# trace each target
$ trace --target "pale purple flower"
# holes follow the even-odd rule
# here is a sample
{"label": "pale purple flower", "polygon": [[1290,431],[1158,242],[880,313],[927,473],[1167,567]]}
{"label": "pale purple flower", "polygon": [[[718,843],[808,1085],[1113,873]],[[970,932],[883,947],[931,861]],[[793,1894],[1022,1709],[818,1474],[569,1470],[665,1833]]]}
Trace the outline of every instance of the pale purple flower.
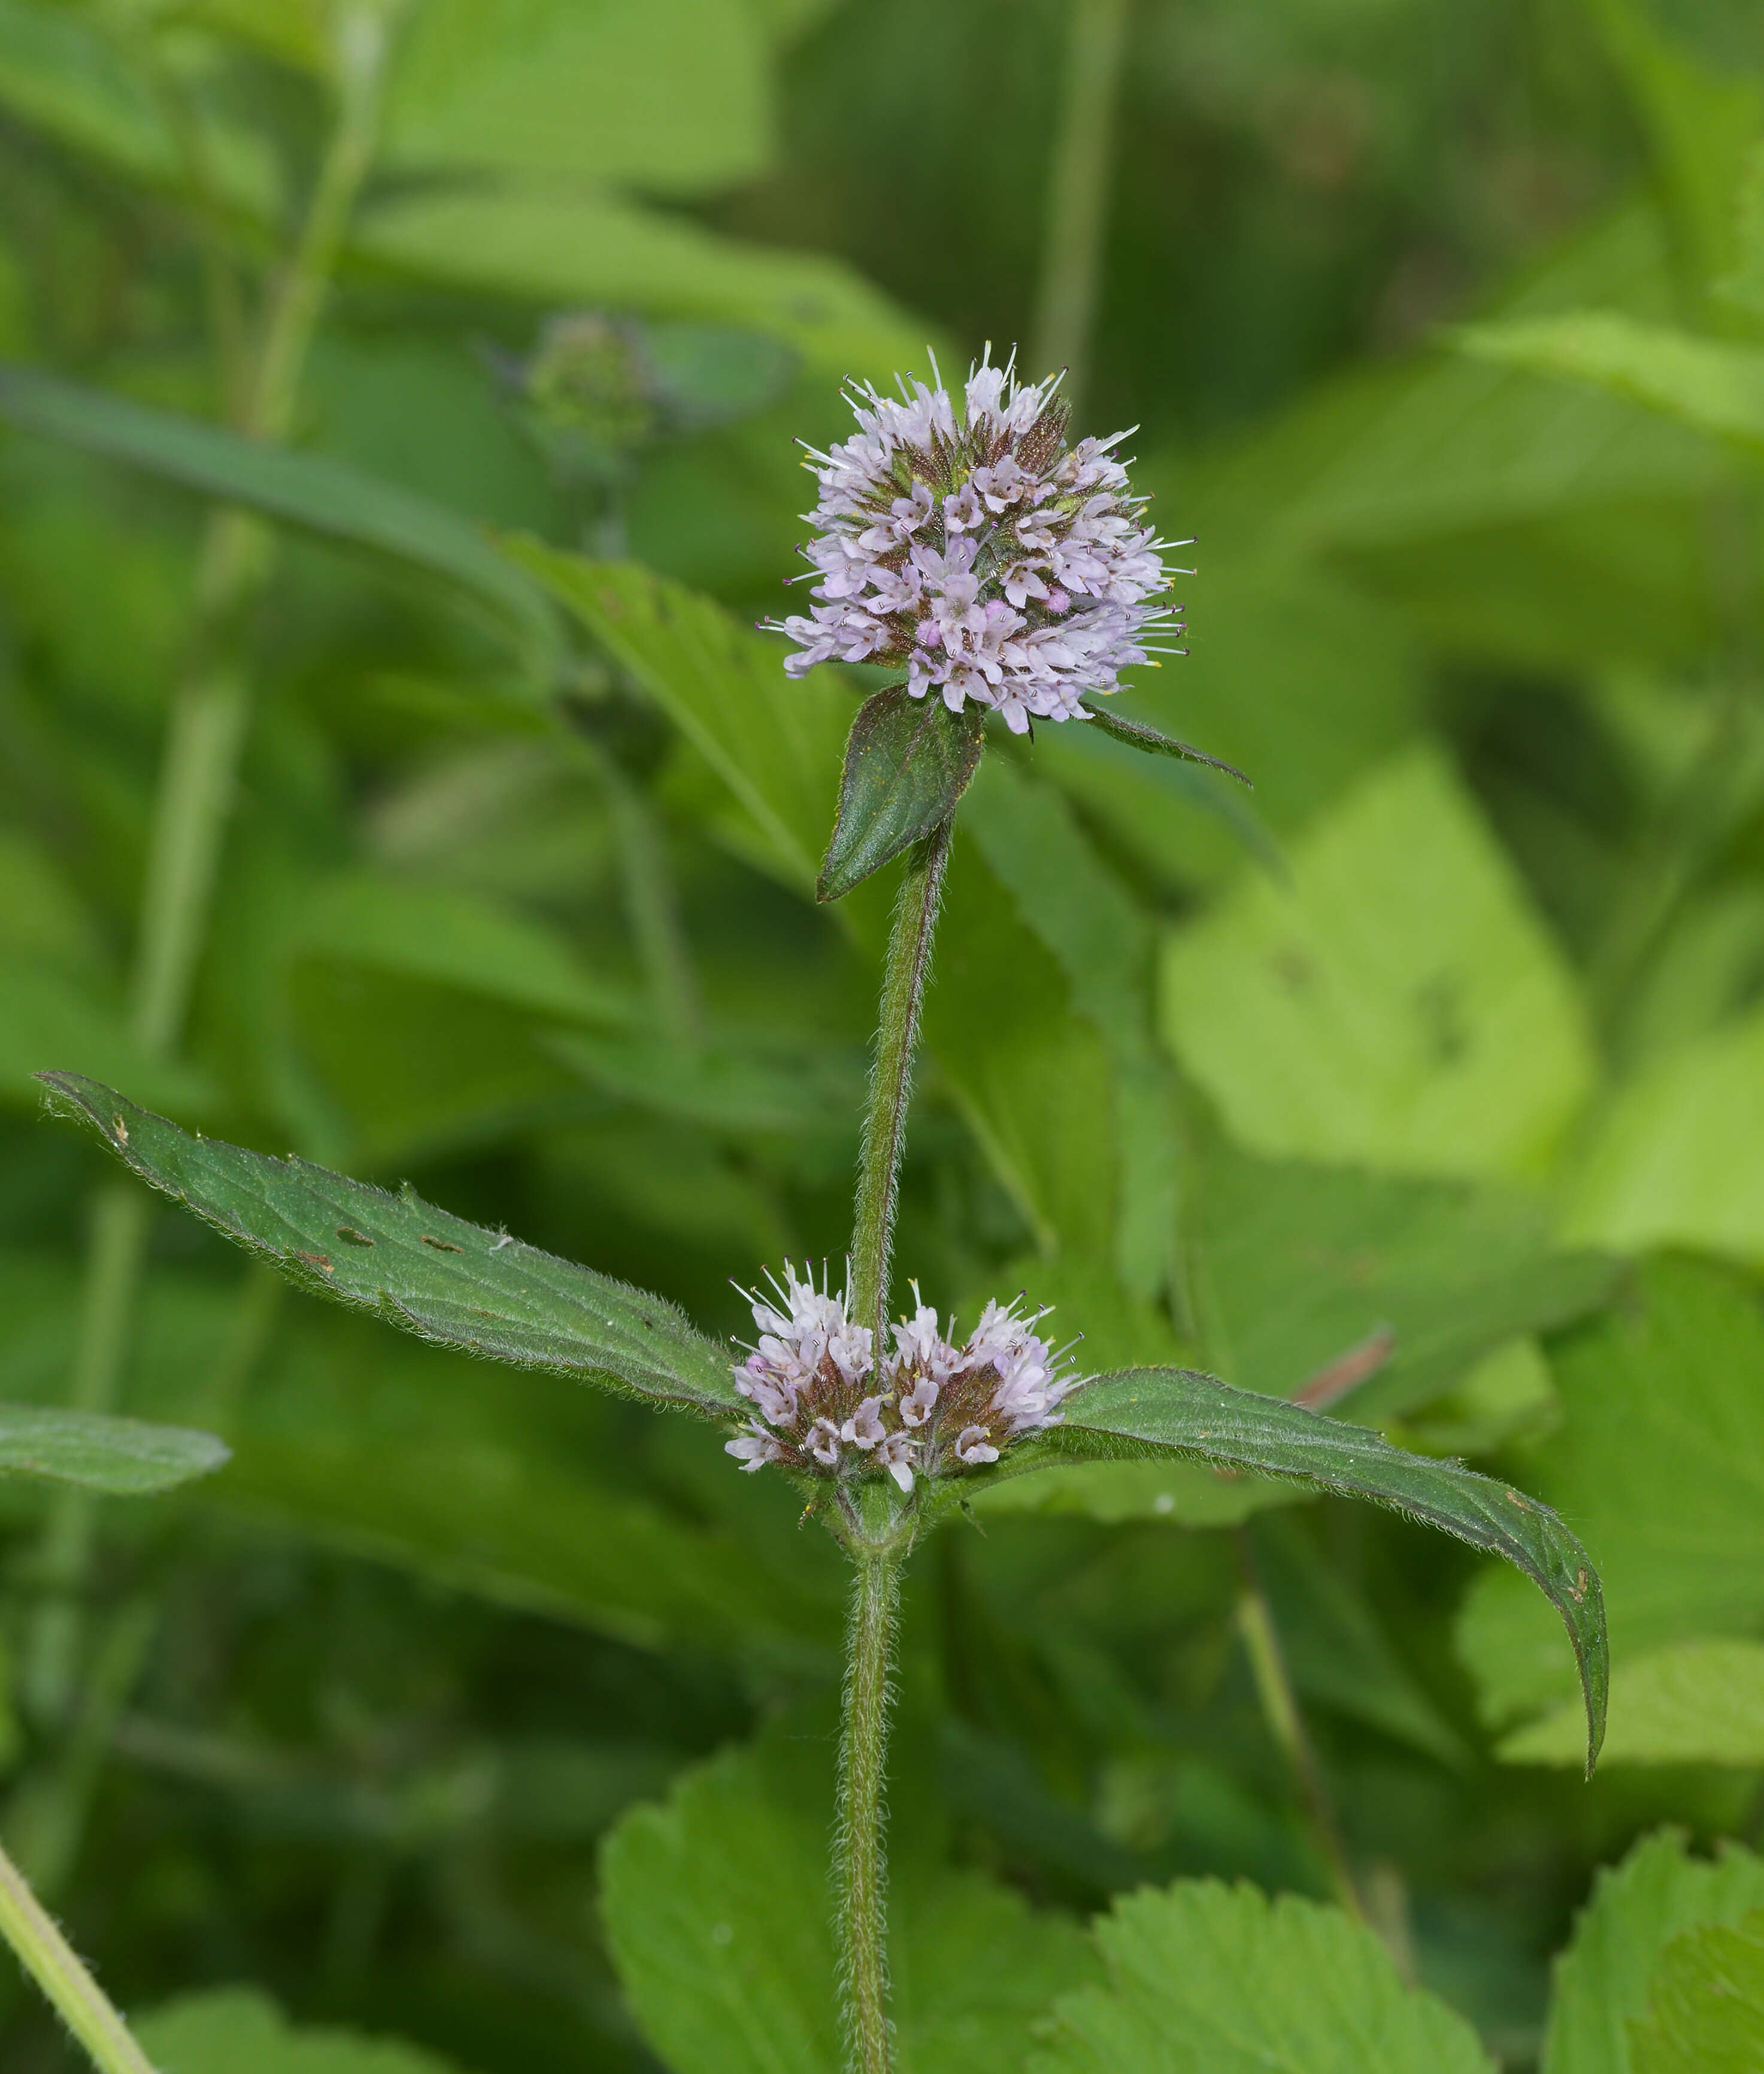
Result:
{"label": "pale purple flower", "polygon": [[1114,449],[1127,434],[1065,446],[1066,413],[1054,380],[1028,385],[985,359],[971,371],[959,406],[944,387],[901,381],[899,403],[862,384],[848,392],[860,429],[849,439],[808,455],[821,494],[808,519],[818,533],[802,552],[817,575],[810,613],[762,622],[797,643],[784,667],[793,677],[830,659],[901,667],[911,696],[939,696],[953,713],[972,703],[1001,713],[1013,732],[1025,732],[1032,721],[1083,718],[1083,695],[1115,691],[1120,670],[1148,659],[1146,637],[1179,634],[1179,609],[1163,602],[1170,579],[1156,539]]}
{"label": "pale purple flower", "polygon": [[1036,1331],[1041,1314],[1026,1318],[1015,1306],[989,1303],[967,1340],[957,1345],[914,1287],[915,1310],[890,1328],[891,1345],[878,1360],[872,1331],[850,1319],[848,1294],[799,1277],[787,1262],[781,1281],[750,1299],[758,1338],[734,1374],[735,1387],[759,1412],[725,1448],[750,1472],[773,1461],[809,1474],[842,1480],[886,1473],[907,1493],[916,1477],[955,1475],[993,1463],[1019,1437],[1059,1422],[1059,1407],[1078,1380]]}

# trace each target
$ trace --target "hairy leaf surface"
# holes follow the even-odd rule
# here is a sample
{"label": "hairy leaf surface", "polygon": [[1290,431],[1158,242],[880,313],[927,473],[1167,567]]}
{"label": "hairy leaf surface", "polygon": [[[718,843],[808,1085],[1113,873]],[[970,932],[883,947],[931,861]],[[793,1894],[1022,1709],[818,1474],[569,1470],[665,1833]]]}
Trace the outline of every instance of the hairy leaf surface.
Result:
{"label": "hairy leaf surface", "polygon": [[700,1333],[667,1302],[426,1204],[411,1192],[395,1196],[295,1159],[281,1160],[190,1134],[78,1074],[39,1075],[60,1107],[89,1119],[128,1166],[249,1250],[266,1257],[300,1286],[347,1304],[371,1309],[420,1336],[495,1358],[589,1377],[642,1397],[715,1415],[742,1408],[730,1382],[729,1352]]}
{"label": "hairy leaf surface", "polygon": [[1407,1454],[1374,1435],[1284,1402],[1240,1390],[1200,1374],[1180,1369],[1138,1369],[1097,1377],[1066,1400],[1063,1423],[1046,1437],[1048,1452],[1083,1459],[1165,1449],[1224,1467],[1300,1480],[1322,1489],[1390,1506],[1502,1558],[1528,1577],[1559,1611],[1574,1650],[1586,1705],[1588,1770],[1596,1760],[1604,1731],[1609,1663],[1602,1592],[1597,1575],[1580,1543],[1548,1506],[1456,1464]]}
{"label": "hairy leaf surface", "polygon": [[818,900],[834,901],[949,818],[975,773],[983,744],[982,716],[977,707],[952,715],[936,698],[912,698],[903,684],[888,687],[866,701],[853,721],[846,745],[837,819],[816,888]]}

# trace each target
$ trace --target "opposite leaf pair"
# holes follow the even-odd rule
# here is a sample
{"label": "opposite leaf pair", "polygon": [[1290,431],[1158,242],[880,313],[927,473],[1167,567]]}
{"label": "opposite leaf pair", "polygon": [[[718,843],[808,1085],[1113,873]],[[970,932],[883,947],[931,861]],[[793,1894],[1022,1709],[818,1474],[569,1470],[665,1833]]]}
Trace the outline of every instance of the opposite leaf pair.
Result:
{"label": "opposite leaf pair", "polygon": [[[667,1301],[428,1205],[408,1191],[398,1196],[295,1159],[281,1160],[191,1135],[81,1075],[40,1075],[56,1105],[89,1122],[135,1172],[310,1291],[378,1314],[423,1337],[494,1358],[578,1376],[657,1404],[731,1423],[749,1414],[735,1350],[700,1333]],[[1512,1563],[1540,1589],[1564,1618],[1587,1698],[1589,1766],[1602,1737],[1609,1667],[1600,1583],[1580,1543],[1550,1509],[1461,1465],[1410,1455],[1365,1430],[1184,1369],[1144,1367],[1089,1378],[1063,1397],[1058,1423],[1022,1439],[994,1465],[921,1488],[915,1527],[932,1525],[979,1483],[1072,1461],[1169,1455],[1297,1481],[1398,1509]],[[888,1481],[888,1465],[870,1465],[870,1479]]]}

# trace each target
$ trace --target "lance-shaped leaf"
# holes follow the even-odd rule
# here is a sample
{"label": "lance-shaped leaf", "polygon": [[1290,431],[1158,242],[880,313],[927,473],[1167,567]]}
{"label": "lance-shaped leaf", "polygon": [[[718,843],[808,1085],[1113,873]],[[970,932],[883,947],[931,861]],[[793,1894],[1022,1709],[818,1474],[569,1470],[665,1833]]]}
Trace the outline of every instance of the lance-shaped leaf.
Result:
{"label": "lance-shaped leaf", "polygon": [[81,448],[327,537],[383,554],[428,572],[490,608],[498,622],[512,631],[536,680],[547,685],[555,678],[561,652],[560,630],[547,601],[525,573],[498,552],[472,521],[436,502],[341,461],[247,440],[221,428],[149,408],[121,397],[14,365],[0,367],[0,416],[35,434]]}
{"label": "lance-shaped leaf", "polygon": [[1226,762],[1108,708],[1086,704],[1084,712],[1102,733],[1140,751],[1204,765],[1232,776],[1253,791],[1253,783],[1243,771]]}
{"label": "lance-shaped leaf", "polygon": [[913,698],[902,684],[888,687],[867,700],[853,723],[845,750],[837,818],[817,884],[816,898],[824,902],[838,899],[886,862],[947,820],[975,773],[982,746],[981,713],[975,707],[952,715],[936,697]]}
{"label": "lance-shaped leaf", "polygon": [[122,1495],[143,1495],[161,1492],[218,1469],[229,1459],[229,1450],[217,1436],[191,1429],[51,1407],[0,1404],[0,1474],[19,1474],[76,1485],[93,1490]]}
{"label": "lance-shaped leaf", "polygon": [[497,1359],[589,1378],[642,1398],[718,1416],[743,1408],[732,1386],[729,1351],[699,1332],[667,1301],[432,1207],[407,1190],[398,1196],[292,1158],[283,1160],[192,1135],[81,1075],[50,1072],[39,1075],[56,1107],[91,1122],[128,1166],[249,1250],[266,1257],[300,1286],[350,1306],[370,1309],[425,1338]]}
{"label": "lance-shaped leaf", "polygon": [[1609,1651],[1601,1583],[1586,1551],[1556,1514],[1541,1502],[1456,1464],[1409,1454],[1370,1432],[1282,1400],[1235,1388],[1204,1374],[1176,1368],[1144,1368],[1105,1374],[1088,1382],[1066,1401],[1062,1423],[1032,1445],[1043,1460],[1093,1459],[1171,1452],[1223,1468],[1299,1481],[1328,1491],[1392,1507],[1506,1560],[1531,1579],[1556,1608],[1567,1629],[1580,1672],[1587,1712],[1588,1773],[1603,1738],[1609,1675]]}

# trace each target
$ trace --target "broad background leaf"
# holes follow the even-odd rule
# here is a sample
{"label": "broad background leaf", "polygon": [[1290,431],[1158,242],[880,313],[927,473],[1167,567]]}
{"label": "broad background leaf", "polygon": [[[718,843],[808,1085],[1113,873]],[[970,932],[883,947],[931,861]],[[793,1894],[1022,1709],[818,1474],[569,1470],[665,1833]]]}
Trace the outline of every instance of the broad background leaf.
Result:
{"label": "broad background leaf", "polygon": [[[1764,1642],[1737,1639],[1705,1639],[1679,1643],[1619,1662],[1613,1671],[1610,1705],[1611,1727],[1601,1757],[1605,1763],[1722,1765],[1764,1768]],[[1581,1725],[1576,1709],[1566,1708],[1504,1738],[1498,1754],[1509,1762],[1569,1765],[1580,1761]]]}
{"label": "broad background leaf", "polygon": [[334,2027],[291,2026],[271,1998],[250,1988],[224,1988],[190,1996],[145,2014],[132,2026],[143,2049],[170,2074],[456,2074],[451,2063],[410,2044]]}
{"label": "broad background leaf", "polygon": [[1764,2064],[1764,1909],[1754,1909],[1736,1924],[1704,1925],[1679,1936],[1667,1948],[1650,1981],[1650,2015],[1644,2022],[1631,2018],[1630,2041],[1633,2074],[1745,2074]]}
{"label": "broad background leaf", "polygon": [[[1764,1327],[1751,1292],[1734,1275],[1711,1265],[1679,1261],[1651,1263],[1639,1272],[1634,1297],[1564,1341],[1551,1356],[1563,1422],[1524,1464],[1526,1484],[1572,1519],[1597,1559],[1607,1587],[1613,1654],[1620,1665],[1693,1636],[1754,1636],[1764,1616],[1764,1406],[1754,1380],[1764,1370]],[[1478,1580],[1466,1602],[1458,1636],[1460,1652],[1477,1674],[1487,1717],[1500,1723],[1567,1700],[1558,1649],[1529,1595],[1489,1574]]]}
{"label": "broad background leaf", "polygon": [[1764,1860],[1733,1845],[1713,1861],[1690,1856],[1681,1835],[1667,1831],[1638,1843],[1620,1866],[1601,1871],[1565,1953],[1558,1960],[1541,2074],[1643,2074],[1632,2061],[1627,2022],[1646,2015],[1654,1969],[1672,1938],[1700,1923],[1733,1923],[1764,1903]]}
{"label": "broad background leaf", "polygon": [[1390,1171],[1461,1175],[1535,1175],[1545,1169],[1594,1084],[1595,1064],[1573,984],[1476,808],[1440,757],[1423,749],[1407,755],[1357,787],[1293,849],[1291,886],[1250,878],[1209,915],[1169,940],[1160,977],[1163,1033],[1241,1142],[1267,1155],[1356,1162]]}
{"label": "broad background leaf", "polygon": [[1197,1881],[1122,1898],[1095,1931],[1109,1970],[1109,1985],[1067,1995],[1057,2003],[1054,2041],[1029,2060],[1031,2074],[1250,2074],[1272,2067],[1326,2074],[1493,2074],[1471,2027],[1437,1999],[1404,1984],[1375,1934],[1336,1911],[1289,1894],[1271,1903],[1254,1887]]}
{"label": "broad background leaf", "polygon": [[[753,1748],[732,1750],[684,1778],[664,1806],[635,1809],[606,1840],[602,1858],[602,1902],[616,1963],[643,2034],[675,2074],[834,2074],[842,2064],[832,1989],[836,1960],[828,1916],[826,1853],[832,1805],[828,1739],[778,1726]],[[890,1868],[894,2014],[900,2074],[1005,2074],[1020,2067],[1032,2021],[1060,1989],[1088,1978],[1094,1969],[1076,1923],[1051,1911],[1031,1911],[1018,1894],[973,1872],[945,1869],[936,1825],[923,1809],[899,1811]]]}

